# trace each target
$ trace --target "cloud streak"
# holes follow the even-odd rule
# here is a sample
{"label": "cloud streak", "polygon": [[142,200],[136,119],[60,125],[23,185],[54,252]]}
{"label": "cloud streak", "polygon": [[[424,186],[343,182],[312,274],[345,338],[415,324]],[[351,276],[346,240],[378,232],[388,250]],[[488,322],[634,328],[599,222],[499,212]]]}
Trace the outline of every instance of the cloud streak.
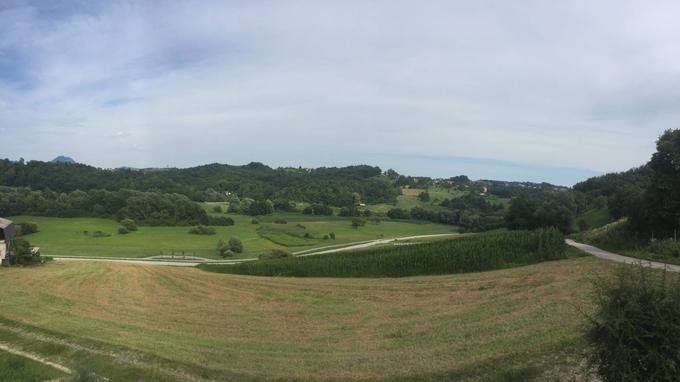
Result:
{"label": "cloud streak", "polygon": [[[680,127],[680,67],[679,24],[680,4],[671,1],[467,2],[272,2],[167,2],[101,2],[36,4],[19,2],[0,8],[0,110],[5,156],[47,159],[63,153],[100,166],[188,166],[207,162],[334,165],[378,161],[385,166],[425,175],[448,176],[463,172],[475,177],[501,176],[572,184],[577,175],[620,170],[646,162],[653,149],[653,140],[666,128]],[[495,173],[488,160],[512,164]],[[449,158],[434,165],[423,157]],[[477,158],[478,167],[460,158]]]}

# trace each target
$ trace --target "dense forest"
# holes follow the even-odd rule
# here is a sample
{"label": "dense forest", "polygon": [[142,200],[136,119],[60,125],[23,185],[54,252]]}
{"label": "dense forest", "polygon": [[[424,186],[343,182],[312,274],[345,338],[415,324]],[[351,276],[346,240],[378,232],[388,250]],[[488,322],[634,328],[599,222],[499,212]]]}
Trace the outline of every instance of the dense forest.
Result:
{"label": "dense forest", "polygon": [[135,170],[129,169],[102,169],[86,165],[30,161],[26,163],[22,161],[15,162],[0,159],[0,186],[29,187],[34,190],[49,190],[57,192],[100,190],[116,191],[124,189],[140,191],[182,194],[195,201],[227,201],[227,192],[258,200],[288,199],[305,202],[312,202],[335,206],[344,206],[354,203],[357,197],[364,203],[387,203],[395,201],[400,192],[394,182],[382,174],[380,168],[362,165],[339,168],[319,168],[315,169],[287,168],[274,169],[259,163],[237,166],[214,164],[183,169],[176,168]]}
{"label": "dense forest", "polygon": [[112,217],[118,220],[129,218],[143,225],[193,225],[197,224],[216,225],[229,225],[233,223],[225,217],[216,217],[210,216],[203,210],[199,204],[180,194],[174,194],[128,190],[111,191],[105,190],[75,191],[68,193],[60,193],[49,190],[33,190],[29,188],[9,187],[0,187],[0,216],[9,216],[21,214],[62,217]]}

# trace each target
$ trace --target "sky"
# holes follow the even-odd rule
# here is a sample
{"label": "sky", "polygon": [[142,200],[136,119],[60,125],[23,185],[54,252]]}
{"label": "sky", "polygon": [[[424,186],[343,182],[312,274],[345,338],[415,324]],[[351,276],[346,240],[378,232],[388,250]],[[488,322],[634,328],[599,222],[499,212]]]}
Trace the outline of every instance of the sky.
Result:
{"label": "sky", "polygon": [[61,154],[98,167],[185,167],[209,163],[244,164],[255,160],[272,166],[338,166],[365,163],[411,175],[446,177],[465,174],[473,178],[540,181],[569,185],[597,174],[624,170],[648,162],[658,136],[668,128],[680,128],[680,4],[677,0],[489,1],[224,1],[0,1],[0,158],[49,160]]}

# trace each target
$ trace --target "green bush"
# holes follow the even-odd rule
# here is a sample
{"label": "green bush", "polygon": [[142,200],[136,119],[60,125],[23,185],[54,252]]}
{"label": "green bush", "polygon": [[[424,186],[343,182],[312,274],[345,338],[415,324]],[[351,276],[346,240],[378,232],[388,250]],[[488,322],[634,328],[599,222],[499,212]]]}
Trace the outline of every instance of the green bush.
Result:
{"label": "green bush", "polygon": [[351,224],[353,228],[357,228],[366,224],[366,221],[363,219],[355,217],[356,218],[352,218],[352,222]]}
{"label": "green bush", "polygon": [[260,222],[258,219],[254,218],[252,218],[251,223],[252,224],[256,225],[261,223]]}
{"label": "green bush", "polygon": [[11,259],[11,264],[16,265],[26,265],[42,263],[43,262],[39,252],[33,252],[30,242],[20,237],[15,238],[14,247],[15,255]]}
{"label": "green bush", "polygon": [[122,220],[121,219],[120,225],[125,228],[128,232],[137,231],[138,229],[136,222],[132,219],[127,218]]}
{"label": "green bush", "polygon": [[353,252],[293,258],[285,260],[270,260],[244,263],[227,267],[203,267],[204,269],[228,273],[270,276],[321,277],[397,277],[419,275],[473,272],[504,268],[566,258],[564,236],[555,229],[542,229],[534,231],[519,231],[491,233],[438,241],[422,244],[378,248]]}
{"label": "green bush", "polygon": [[274,249],[272,250],[259,256],[259,259],[275,259],[288,258],[292,257],[292,253],[282,250],[278,249]]}
{"label": "green bush", "polygon": [[90,236],[97,238],[104,237],[108,237],[112,236],[108,233],[101,231],[97,230],[99,231],[94,231]]}
{"label": "green bush", "polygon": [[126,228],[122,226],[118,228],[118,234],[127,234],[131,232]]}
{"label": "green bush", "polygon": [[223,240],[219,240],[217,247],[219,253],[223,258],[232,257],[234,254],[229,245]]}
{"label": "green bush", "polygon": [[243,244],[240,238],[236,237],[231,237],[228,243],[230,250],[236,253],[242,253],[243,251]]}
{"label": "green bush", "polygon": [[676,259],[680,258],[680,241],[668,240],[658,240],[651,243],[648,248],[649,252],[660,255],[663,258],[674,258]]}
{"label": "green bush", "polygon": [[197,225],[199,226],[193,227],[187,232],[191,234],[204,235],[212,235],[216,234],[216,232],[214,228],[201,225]]}
{"label": "green bush", "polygon": [[17,235],[23,236],[26,235],[38,232],[38,227],[36,223],[25,222],[22,222],[18,223],[18,227]]}
{"label": "green bush", "polygon": [[212,208],[212,210],[213,212],[218,213],[222,213],[223,211],[222,207],[219,205],[217,205]]}
{"label": "green bush", "polygon": [[597,309],[587,335],[590,345],[589,360],[603,382],[618,381],[677,381],[680,374],[680,276],[665,272],[661,273],[642,266],[621,266],[613,279],[606,280],[598,279],[595,284]]}
{"label": "green bush", "polygon": [[284,219],[277,219],[273,222],[276,224],[287,224],[287,221]]}

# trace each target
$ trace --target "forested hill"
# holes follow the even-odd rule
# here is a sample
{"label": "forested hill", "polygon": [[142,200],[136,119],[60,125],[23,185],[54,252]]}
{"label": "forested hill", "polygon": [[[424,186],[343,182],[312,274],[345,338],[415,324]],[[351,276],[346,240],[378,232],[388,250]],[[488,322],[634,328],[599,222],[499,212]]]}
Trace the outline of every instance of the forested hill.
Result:
{"label": "forested hill", "polygon": [[282,198],[293,200],[315,202],[338,206],[343,206],[353,203],[357,193],[363,202],[372,203],[393,202],[400,193],[394,182],[382,174],[380,168],[364,165],[335,168],[304,169],[300,168],[283,168],[273,169],[260,163],[252,163],[242,166],[214,164],[182,169],[177,168],[136,170],[128,169],[103,169],[81,164],[67,164],[36,161],[16,162],[0,159],[0,185],[16,187],[30,187],[35,190],[49,189],[58,192],[85,191],[99,189],[114,191],[123,189],[183,194],[196,201],[219,201],[225,199],[225,191],[258,200]]}

